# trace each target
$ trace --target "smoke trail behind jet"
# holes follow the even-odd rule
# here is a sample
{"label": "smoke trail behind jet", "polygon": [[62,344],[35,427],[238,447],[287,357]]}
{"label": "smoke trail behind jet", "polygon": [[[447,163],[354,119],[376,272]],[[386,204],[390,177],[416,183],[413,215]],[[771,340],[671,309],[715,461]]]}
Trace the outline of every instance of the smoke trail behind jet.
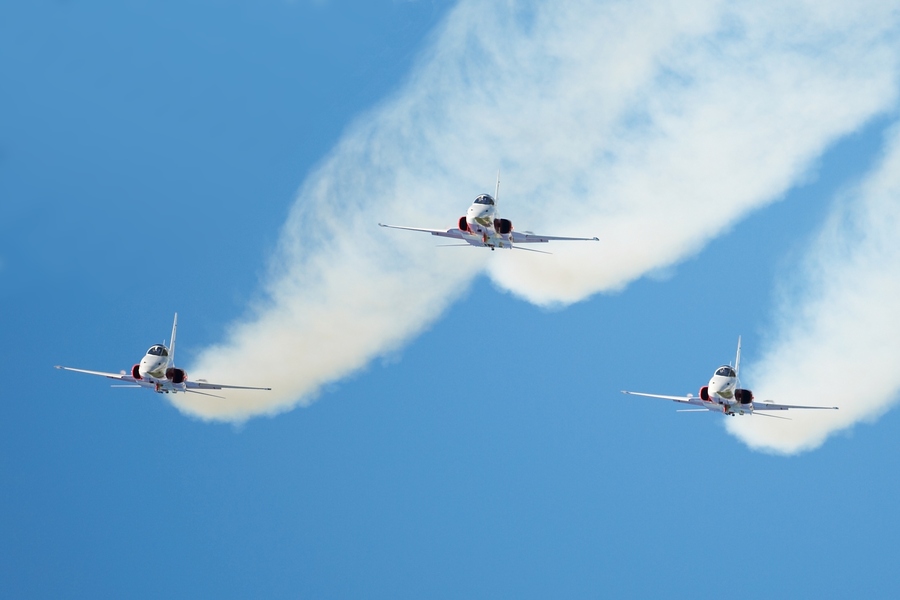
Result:
{"label": "smoke trail behind jet", "polygon": [[[752,210],[773,202],[804,177],[828,145],[894,105],[897,83],[896,11],[889,1],[860,4],[789,2],[776,4],[699,1],[686,8],[683,2],[486,3],[463,0],[446,18],[403,87],[348,128],[340,143],[301,188],[273,260],[263,300],[229,330],[224,342],[203,352],[193,369],[213,379],[262,382],[275,388],[271,394],[229,395],[228,401],[190,397],[177,399],[180,409],[203,418],[233,420],[277,412],[311,400],[323,384],[343,377],[420,333],[484,271],[500,286],[538,305],[562,305],[623,286],[649,272],[685,260]],[[527,252],[439,252],[429,236],[390,234],[375,225],[380,222],[451,228],[476,193],[490,190],[498,165],[505,174],[499,209],[517,228],[562,235],[599,235],[601,244],[561,244],[539,262]]]}
{"label": "smoke trail behind jet", "polygon": [[840,406],[840,411],[823,414],[791,414],[793,421],[772,423],[751,419],[729,419],[728,429],[751,447],[782,453],[792,453],[817,447],[830,435],[861,421],[873,421],[896,402],[900,388],[900,372],[896,367],[900,353],[900,248],[896,241],[900,230],[900,128],[895,126],[890,134],[886,155],[880,167],[861,185],[840,198],[802,267],[800,281],[783,302],[772,347],[753,368],[752,381],[759,382],[758,391],[777,401]]}

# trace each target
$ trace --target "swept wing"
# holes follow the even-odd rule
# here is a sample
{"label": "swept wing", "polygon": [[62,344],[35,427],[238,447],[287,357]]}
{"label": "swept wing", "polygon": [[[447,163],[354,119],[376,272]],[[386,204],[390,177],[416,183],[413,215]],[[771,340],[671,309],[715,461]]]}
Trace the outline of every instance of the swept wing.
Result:
{"label": "swept wing", "polygon": [[771,410],[805,409],[819,409],[838,410],[838,406],[813,406],[791,405],[786,405],[769,402],[759,402],[753,401],[752,406],[754,411]]}
{"label": "swept wing", "polygon": [[655,398],[665,399],[681,403],[690,404],[700,406],[706,406],[701,398],[690,395],[683,396],[663,395],[635,392],[621,390],[624,394],[641,396]]}
{"label": "swept wing", "polygon": [[[758,411],[775,410],[780,411],[792,409],[817,409],[838,410],[837,406],[815,406],[793,405],[779,404],[766,401],[764,402],[752,402],[752,411]],[[683,396],[662,395],[645,393],[634,392],[622,390],[623,394],[665,399],[681,403],[691,404],[701,406],[705,406],[704,402],[699,397],[695,397],[691,395]]]}
{"label": "swept wing", "polygon": [[513,243],[545,243],[551,241],[599,241],[599,237],[570,237],[556,236],[538,235],[531,232],[523,232],[511,231],[510,238]]}
{"label": "swept wing", "polygon": [[379,223],[379,226],[388,228],[424,232],[437,236],[459,239],[465,239],[463,232],[459,229],[455,228],[445,230],[418,228],[402,226],[390,225]]}
{"label": "swept wing", "polygon": [[[159,384],[164,388],[174,392],[198,389],[208,390],[227,389],[266,390],[271,390],[271,388],[263,387],[242,386],[211,383],[204,380],[188,380],[181,384],[175,384],[170,382],[164,381]],[[156,388],[157,384],[152,381],[136,379],[130,375],[123,373],[112,373],[82,369],[57,365],[55,368],[65,370],[106,377],[112,379],[122,381],[137,386],[151,388]]]}

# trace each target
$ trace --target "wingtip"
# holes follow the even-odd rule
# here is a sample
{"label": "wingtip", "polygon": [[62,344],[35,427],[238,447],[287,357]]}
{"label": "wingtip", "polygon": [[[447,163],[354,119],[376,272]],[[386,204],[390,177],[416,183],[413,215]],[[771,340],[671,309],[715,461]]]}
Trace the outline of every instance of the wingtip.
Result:
{"label": "wingtip", "polygon": [[599,241],[599,238],[595,236],[595,237],[592,238],[593,241]]}
{"label": "wingtip", "polygon": [[58,369],[62,369],[63,367],[59,365],[55,365],[54,368]]}

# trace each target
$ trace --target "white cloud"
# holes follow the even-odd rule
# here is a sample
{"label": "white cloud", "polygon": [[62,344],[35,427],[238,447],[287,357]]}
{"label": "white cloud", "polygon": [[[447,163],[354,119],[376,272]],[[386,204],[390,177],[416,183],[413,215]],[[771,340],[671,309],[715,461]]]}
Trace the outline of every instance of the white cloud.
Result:
{"label": "white cloud", "polygon": [[753,392],[790,403],[837,405],[840,411],[814,414],[792,410],[792,422],[761,423],[754,419],[728,420],[729,430],[752,447],[786,454],[816,448],[831,434],[859,422],[874,420],[897,400],[900,389],[900,372],[896,367],[900,351],[900,247],[896,242],[900,229],[900,128],[895,127],[890,135],[886,157],[881,165],[860,187],[840,198],[798,274],[800,280],[782,303],[775,340],[761,362],[753,366],[752,380],[760,385]]}
{"label": "white cloud", "polygon": [[[349,128],[338,146],[302,187],[273,262],[266,302],[255,308],[252,317],[233,326],[223,344],[206,350],[194,368],[211,378],[266,383],[276,388],[272,393],[212,402],[196,397],[178,398],[181,409],[207,418],[234,419],[282,410],[310,400],[321,385],[351,373],[428,327],[481,271],[518,296],[543,305],[577,302],[601,290],[617,289],[648,272],[658,272],[694,253],[750,211],[771,202],[804,177],[816,158],[833,142],[894,104],[897,90],[897,12],[893,2],[868,2],[843,9],[843,3],[793,2],[627,2],[508,3],[464,1],[450,12],[404,87]],[[490,189],[498,166],[505,176],[499,208],[519,228],[548,233],[601,236],[600,244],[557,244],[551,257],[512,252],[452,251],[434,248],[434,238],[376,228],[377,221],[451,228],[476,193]]]}

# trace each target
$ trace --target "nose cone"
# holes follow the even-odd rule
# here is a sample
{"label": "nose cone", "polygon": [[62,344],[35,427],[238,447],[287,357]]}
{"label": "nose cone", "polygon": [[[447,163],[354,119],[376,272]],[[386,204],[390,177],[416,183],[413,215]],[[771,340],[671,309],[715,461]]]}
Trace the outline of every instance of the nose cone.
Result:
{"label": "nose cone", "polygon": [[139,369],[141,374],[148,375],[159,378],[164,376],[165,364],[165,360],[155,357],[145,356],[141,361]]}
{"label": "nose cone", "polygon": [[471,221],[475,221],[484,224],[492,220],[493,212],[493,207],[480,205],[472,205],[467,212],[467,218]]}
{"label": "nose cone", "polygon": [[709,382],[708,389],[710,395],[717,395],[729,399],[733,397],[733,392],[735,381],[733,378],[715,375]]}

